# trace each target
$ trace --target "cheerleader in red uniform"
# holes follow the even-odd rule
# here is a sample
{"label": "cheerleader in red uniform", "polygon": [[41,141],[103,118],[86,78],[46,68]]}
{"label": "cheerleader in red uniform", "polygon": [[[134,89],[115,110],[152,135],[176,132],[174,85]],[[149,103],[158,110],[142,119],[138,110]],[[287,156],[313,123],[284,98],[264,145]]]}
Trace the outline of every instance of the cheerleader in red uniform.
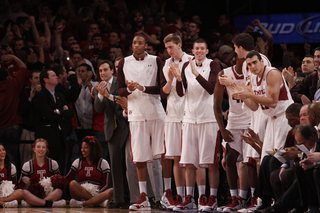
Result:
{"label": "cheerleader in red uniform", "polygon": [[[90,136],[83,137],[80,157],[74,161],[66,177],[70,181],[69,188],[70,194],[72,198],[70,201],[70,207],[83,207],[88,206],[97,205],[101,207],[106,207],[108,202],[112,200],[113,196],[113,188],[108,188],[109,184],[110,174],[110,168],[108,162],[102,158],[102,148],[100,143],[96,137]],[[78,182],[72,179],[78,174]]]}
{"label": "cheerleader in red uniform", "polygon": [[0,205],[7,208],[10,207],[17,207],[18,205],[18,200],[22,199],[23,193],[21,189],[15,190],[14,190],[17,180],[17,176],[16,169],[15,165],[11,163],[11,159],[10,155],[6,153],[6,150],[2,144],[0,144],[0,178],[1,182],[0,189]]}
{"label": "cheerleader in red uniform", "polygon": [[[19,186],[23,191],[23,199],[21,203],[23,207],[35,206],[54,207],[62,207],[66,205],[66,200],[60,200],[63,192],[60,188],[53,189],[53,187],[49,187],[42,188],[39,182],[43,181],[47,178],[60,173],[58,163],[54,160],[45,156],[48,152],[48,144],[46,140],[41,137],[34,142],[33,147],[33,159],[25,163],[22,168],[21,175],[19,182]],[[48,190],[47,188],[52,188]]]}

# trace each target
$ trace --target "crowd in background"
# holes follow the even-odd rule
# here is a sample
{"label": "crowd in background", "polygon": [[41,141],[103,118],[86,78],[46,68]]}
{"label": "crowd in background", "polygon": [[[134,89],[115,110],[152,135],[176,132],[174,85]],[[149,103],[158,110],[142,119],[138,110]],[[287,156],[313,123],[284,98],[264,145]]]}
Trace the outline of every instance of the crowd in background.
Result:
{"label": "crowd in background", "polygon": [[[56,2],[50,1],[29,1],[15,0],[4,2],[2,8],[7,8],[0,14],[1,30],[0,28],[1,41],[0,82],[12,80],[10,86],[0,84],[0,141],[4,143],[10,153],[14,158],[18,171],[26,161],[32,158],[32,148],[30,142],[40,137],[46,139],[49,143],[50,156],[58,162],[62,174],[69,170],[71,163],[78,155],[81,146],[80,142],[86,135],[93,135],[100,141],[103,148],[103,158],[110,162],[110,155],[104,128],[105,116],[104,112],[97,112],[94,107],[95,97],[92,89],[98,87],[101,78],[98,65],[107,60],[112,62],[109,67],[114,69],[113,76],[117,76],[117,68],[119,63],[124,57],[132,55],[132,42],[135,35],[143,34],[148,41],[147,52],[151,55],[159,56],[163,62],[170,57],[165,47],[163,40],[169,33],[174,33],[180,36],[182,41],[182,50],[186,53],[192,55],[193,42],[202,37],[208,44],[209,53],[207,57],[219,63],[221,70],[236,64],[236,55],[232,41],[235,36],[242,32],[251,34],[254,39],[255,50],[267,56],[271,63],[282,72],[289,86],[294,101],[298,103],[307,104],[320,99],[320,95],[315,95],[320,85],[317,71],[320,59],[320,54],[312,56],[318,50],[311,49],[311,45],[306,42],[304,46],[284,43],[276,47],[273,43],[273,35],[262,25],[258,19],[254,19],[243,31],[237,32],[232,22],[232,18],[227,14],[219,14],[218,20],[212,20],[213,24],[210,29],[203,25],[204,20],[200,13],[194,13],[192,8],[188,7],[187,1],[177,0],[170,4],[165,1],[154,1],[133,5],[125,1],[95,0],[92,4],[79,2],[75,3],[70,0]],[[57,127],[63,130],[61,134],[50,133],[49,139],[46,130],[37,128],[38,124],[43,122],[42,114],[41,99],[37,93],[41,91],[47,82],[40,82],[40,73],[44,70],[52,70],[57,77],[58,83],[55,90],[63,94],[63,105],[69,105],[68,114],[62,115],[62,126]],[[63,145],[52,146],[51,141],[60,141]],[[161,197],[162,189],[160,193],[154,192],[157,201]],[[166,100],[162,98],[162,105],[166,108]],[[259,28],[259,32],[254,32],[254,27]],[[224,107],[225,112],[229,107]],[[60,115],[60,111],[55,113]],[[51,123],[41,123],[47,125]]]}

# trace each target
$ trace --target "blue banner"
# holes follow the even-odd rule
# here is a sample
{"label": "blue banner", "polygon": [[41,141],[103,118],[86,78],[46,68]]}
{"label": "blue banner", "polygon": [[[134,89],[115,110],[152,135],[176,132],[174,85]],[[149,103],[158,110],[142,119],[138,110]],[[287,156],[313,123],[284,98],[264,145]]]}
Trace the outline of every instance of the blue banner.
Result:
{"label": "blue banner", "polygon": [[[251,22],[255,19],[259,19],[261,24],[273,35],[275,44],[279,44],[284,42],[289,43],[303,43],[306,41],[309,43],[320,43],[320,13],[302,13],[300,14],[281,14],[259,15],[250,15],[236,16],[234,19],[234,23],[235,29],[239,32],[243,32],[246,28],[249,25],[253,26]],[[254,26],[254,31],[258,31],[262,34],[258,27]]]}

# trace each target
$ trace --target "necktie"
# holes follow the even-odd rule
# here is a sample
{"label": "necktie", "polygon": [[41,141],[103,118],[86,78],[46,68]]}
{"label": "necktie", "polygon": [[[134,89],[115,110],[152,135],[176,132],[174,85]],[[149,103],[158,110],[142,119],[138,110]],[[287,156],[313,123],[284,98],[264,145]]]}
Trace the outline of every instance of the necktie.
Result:
{"label": "necktie", "polygon": [[110,94],[111,84],[110,82],[107,82],[107,90]]}
{"label": "necktie", "polygon": [[54,93],[52,94],[54,102],[56,103],[56,98]]}

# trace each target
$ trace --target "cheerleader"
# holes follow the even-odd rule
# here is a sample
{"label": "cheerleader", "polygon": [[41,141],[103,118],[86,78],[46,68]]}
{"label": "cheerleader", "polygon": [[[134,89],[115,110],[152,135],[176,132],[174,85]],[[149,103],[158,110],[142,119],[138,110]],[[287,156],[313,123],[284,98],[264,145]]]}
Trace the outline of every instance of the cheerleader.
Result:
{"label": "cheerleader", "polygon": [[17,176],[16,169],[15,165],[11,163],[11,159],[10,155],[6,153],[6,150],[2,144],[0,144],[0,178],[1,182],[0,189],[0,205],[7,208],[10,207],[17,207],[18,205],[18,200],[22,199],[23,193],[21,189],[15,190],[14,190],[17,180]]}
{"label": "cheerleader", "polygon": [[53,189],[53,187],[48,187],[40,184],[39,181],[47,180],[47,178],[59,173],[59,168],[58,163],[54,160],[47,157],[48,149],[48,144],[46,140],[41,137],[34,142],[33,147],[33,159],[30,160],[23,165],[19,182],[19,186],[23,191],[23,199],[21,203],[23,207],[35,206],[54,207],[62,207],[66,205],[66,200],[59,200],[64,192],[60,188]]}
{"label": "cheerleader", "polygon": [[[70,181],[69,188],[70,194],[72,198],[70,201],[70,207],[83,207],[88,206],[97,205],[101,207],[106,207],[108,202],[112,200],[113,196],[113,188],[108,188],[110,175],[110,168],[108,162],[102,158],[102,148],[100,143],[96,137],[92,136],[87,136],[83,138],[82,143],[80,158],[76,159],[73,163],[66,177]],[[78,182],[72,179],[78,174]]]}

